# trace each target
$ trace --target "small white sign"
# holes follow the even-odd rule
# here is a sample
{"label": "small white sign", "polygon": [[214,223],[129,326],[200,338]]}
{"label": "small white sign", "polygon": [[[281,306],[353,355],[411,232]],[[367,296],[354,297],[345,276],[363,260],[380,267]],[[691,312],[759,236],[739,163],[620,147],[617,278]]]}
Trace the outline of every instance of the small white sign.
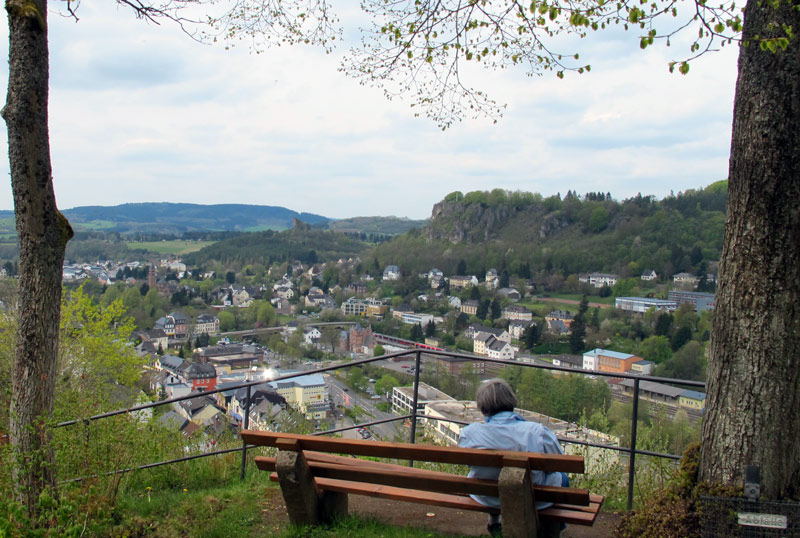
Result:
{"label": "small white sign", "polygon": [[787,517],[783,515],[756,513],[738,513],[738,522],[740,525],[760,527],[768,528],[785,529],[787,528]]}

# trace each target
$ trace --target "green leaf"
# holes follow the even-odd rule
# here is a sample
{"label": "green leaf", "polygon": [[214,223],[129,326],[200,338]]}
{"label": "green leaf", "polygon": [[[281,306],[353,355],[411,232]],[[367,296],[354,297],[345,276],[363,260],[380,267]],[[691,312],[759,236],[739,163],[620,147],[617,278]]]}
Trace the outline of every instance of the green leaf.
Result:
{"label": "green leaf", "polygon": [[684,75],[688,74],[690,67],[688,62],[685,61],[681,63],[679,68],[679,72]]}

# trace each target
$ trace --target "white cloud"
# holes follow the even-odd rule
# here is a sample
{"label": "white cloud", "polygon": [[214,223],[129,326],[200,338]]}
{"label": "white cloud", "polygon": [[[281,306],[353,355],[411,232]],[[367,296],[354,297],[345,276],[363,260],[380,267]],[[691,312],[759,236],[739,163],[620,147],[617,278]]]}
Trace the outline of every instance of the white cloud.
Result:
{"label": "white cloud", "polygon": [[[337,72],[339,56],[304,47],[270,49],[263,54],[196,43],[168,23],[157,27],[135,20],[128,12],[105,4],[83,4],[80,23],[51,15],[51,138],[57,198],[61,207],[145,201],[270,204],[336,217],[375,214],[428,217],[432,205],[451,191],[500,188],[529,190],[548,195],[574,188],[577,192],[609,191],[619,199],[639,192],[658,195],[702,186],[727,176],[736,50],[730,49],[698,61],[688,77],[668,73],[666,65],[677,46],[640,51],[635,36],[615,33],[591,35],[585,42],[566,41],[566,46],[577,45],[593,67],[591,73],[559,80],[551,75],[531,78],[514,71],[492,72],[470,67],[464,74],[508,107],[499,123],[466,120],[443,132],[425,118],[414,118],[406,100],[385,100],[380,90],[362,86]],[[0,188],[0,208],[12,207],[9,183]]]}

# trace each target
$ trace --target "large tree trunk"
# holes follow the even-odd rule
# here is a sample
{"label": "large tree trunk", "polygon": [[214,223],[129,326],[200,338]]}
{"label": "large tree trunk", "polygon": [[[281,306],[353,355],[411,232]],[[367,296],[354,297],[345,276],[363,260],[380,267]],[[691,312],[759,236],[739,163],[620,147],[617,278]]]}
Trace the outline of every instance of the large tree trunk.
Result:
{"label": "large tree trunk", "polygon": [[51,175],[48,126],[48,58],[46,0],[6,0],[9,23],[9,85],[6,105],[2,112],[8,128],[9,157],[20,254],[17,344],[12,379],[12,396],[10,410],[10,431],[12,444],[18,457],[14,469],[15,496],[34,513],[41,489],[56,484],[52,455],[49,450],[46,422],[51,414],[53,405],[57,357],[57,343],[61,295],[61,277],[65,246],[72,234],[69,224],[57,210]]}
{"label": "large tree trunk", "polygon": [[708,408],[703,425],[701,479],[715,483],[742,484],[744,465],[758,465],[762,470],[762,495],[772,499],[800,496],[800,201],[800,38],[793,39],[786,50],[763,51],[755,38],[772,36],[781,31],[781,23],[800,30],[800,11],[783,1],[776,10],[769,1],[748,0],[745,10],[744,44],[740,51],[729,177],[728,211],[709,358]]}

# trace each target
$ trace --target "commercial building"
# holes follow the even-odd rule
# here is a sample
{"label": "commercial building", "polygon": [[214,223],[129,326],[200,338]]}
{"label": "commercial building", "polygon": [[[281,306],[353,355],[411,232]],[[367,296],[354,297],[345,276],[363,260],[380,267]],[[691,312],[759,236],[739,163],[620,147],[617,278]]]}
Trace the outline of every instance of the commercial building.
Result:
{"label": "commercial building", "polygon": [[672,290],[668,292],[668,298],[675,301],[678,306],[685,303],[692,304],[697,312],[701,312],[707,310],[713,310],[715,306],[715,294],[710,293],[676,290]]}
{"label": "commercial building", "polygon": [[634,297],[618,297],[615,301],[615,307],[622,310],[640,313],[645,313],[651,308],[661,311],[671,312],[677,309],[677,304],[675,300],[668,300],[652,298]]}

